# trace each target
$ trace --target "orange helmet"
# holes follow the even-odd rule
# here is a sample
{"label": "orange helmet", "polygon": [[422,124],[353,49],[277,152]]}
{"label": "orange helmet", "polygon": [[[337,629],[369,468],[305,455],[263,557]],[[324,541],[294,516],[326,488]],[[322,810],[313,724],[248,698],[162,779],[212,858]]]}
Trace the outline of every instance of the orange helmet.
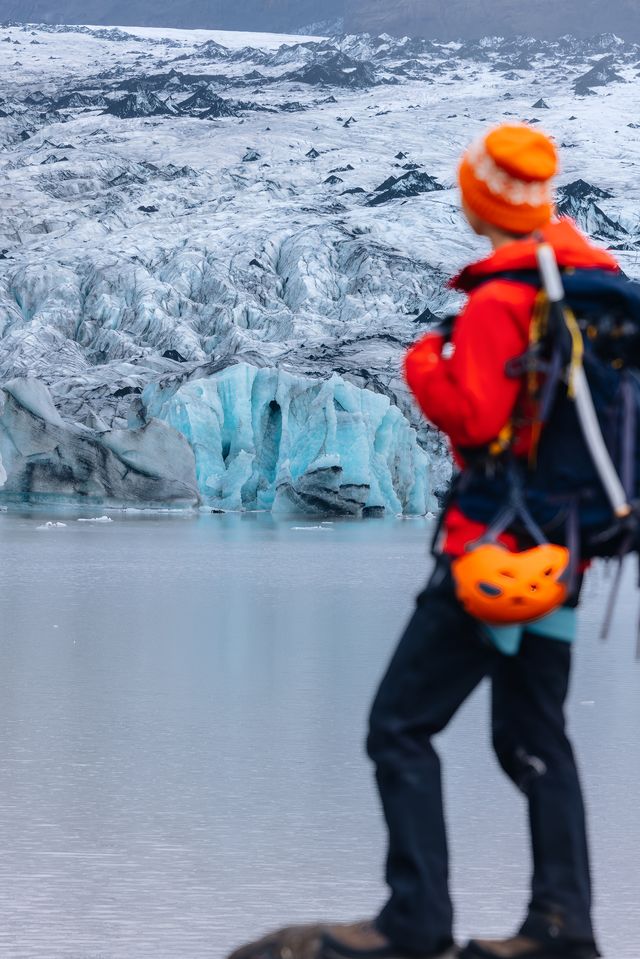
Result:
{"label": "orange helmet", "polygon": [[494,542],[479,546],[453,561],[452,570],[458,598],[467,612],[476,618],[491,625],[524,623],[538,619],[562,605],[567,595],[567,587],[562,578],[569,565],[569,551],[564,547],[547,543],[521,552],[512,552]]}

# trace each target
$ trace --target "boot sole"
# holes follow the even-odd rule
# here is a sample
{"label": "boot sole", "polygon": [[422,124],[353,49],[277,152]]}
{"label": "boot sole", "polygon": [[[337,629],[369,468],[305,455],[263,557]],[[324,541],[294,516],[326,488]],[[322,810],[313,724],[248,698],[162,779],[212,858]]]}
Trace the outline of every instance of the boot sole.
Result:
{"label": "boot sole", "polygon": [[460,959],[460,954],[454,946],[443,953],[423,955],[411,954],[398,952],[391,949],[383,949],[366,954],[364,953],[358,953],[354,950],[336,951],[330,943],[321,942],[318,959],[364,959],[399,959]]}
{"label": "boot sole", "polygon": [[[579,951],[564,952],[556,951],[538,951],[530,953],[524,953],[519,956],[512,957],[515,959],[599,959],[600,955],[597,950],[588,950],[584,949]],[[467,946],[458,954],[460,959],[503,959],[498,954],[489,952],[474,946]]]}

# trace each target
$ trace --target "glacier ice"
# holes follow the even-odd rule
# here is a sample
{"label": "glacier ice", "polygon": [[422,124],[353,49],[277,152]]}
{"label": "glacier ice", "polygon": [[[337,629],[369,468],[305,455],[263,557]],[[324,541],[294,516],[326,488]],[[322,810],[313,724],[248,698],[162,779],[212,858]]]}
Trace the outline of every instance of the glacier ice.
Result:
{"label": "glacier ice", "polygon": [[[132,506],[207,502],[311,505],[316,495],[320,508],[410,510],[446,485],[451,467],[443,438],[423,421],[401,377],[401,357],[410,342],[460,303],[446,281],[463,264],[483,252],[481,242],[461,226],[454,172],[461,149],[492,122],[531,117],[532,104],[545,101],[544,122],[562,149],[561,208],[617,253],[627,274],[638,277],[640,132],[635,114],[639,46],[609,37],[547,41],[511,37],[450,44],[407,38],[352,36],[307,39],[188,31],[126,31],[9,24],[0,26],[0,44],[14,56],[0,58],[0,378],[0,483],[2,497],[67,496]],[[310,436],[335,419],[335,443],[323,459],[300,438],[267,469],[259,422],[233,454],[192,443],[190,430],[144,413],[144,405],[180,399],[198,381],[215,393],[221,369],[248,364],[260,390],[277,369],[317,385],[305,388]],[[575,96],[574,87],[604,54],[588,78],[605,82],[592,97]],[[428,460],[424,496],[403,470],[423,467]],[[113,100],[130,107],[121,118],[107,111]],[[225,398],[223,421],[236,422]],[[264,420],[273,434],[276,408]],[[369,431],[354,424],[370,414]],[[49,391],[35,393],[34,377]]]}
{"label": "glacier ice", "polygon": [[[34,378],[19,378],[6,383],[0,393],[0,462],[2,466],[0,500],[7,502],[81,502],[118,506],[145,504],[184,506],[204,505],[223,510],[268,509],[281,513],[333,513],[356,516],[390,513],[424,514],[434,503],[429,481],[429,460],[409,422],[387,396],[355,386],[334,373],[328,380],[303,376],[280,370],[237,363],[209,376],[148,385],[140,397],[129,429],[96,429],[62,419],[45,384]],[[106,516],[87,521],[107,522]]]}
{"label": "glacier ice", "polygon": [[275,512],[331,512],[353,515],[384,513],[425,513],[433,503],[429,485],[429,458],[417,443],[416,433],[397,407],[384,395],[354,386],[335,374],[324,380],[238,363],[202,380],[197,378],[175,386],[148,385],[141,396],[145,416],[164,421],[186,437],[194,452],[198,487],[204,503],[222,509],[271,509]]}
{"label": "glacier ice", "polygon": [[85,426],[64,421],[55,407],[46,386],[36,378],[21,378],[5,383],[0,391],[0,458],[6,478],[0,490],[0,498],[6,502],[84,502],[118,506],[140,502],[153,504],[196,505],[198,501],[193,451],[183,436],[164,422],[152,419],[136,429],[96,431]]}

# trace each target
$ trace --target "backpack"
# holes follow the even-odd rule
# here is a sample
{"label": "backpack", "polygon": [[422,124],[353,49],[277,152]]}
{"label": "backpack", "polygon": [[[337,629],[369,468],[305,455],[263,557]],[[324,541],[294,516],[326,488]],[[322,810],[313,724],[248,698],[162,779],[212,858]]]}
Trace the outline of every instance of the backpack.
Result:
{"label": "backpack", "polygon": [[[569,547],[577,561],[600,557],[623,557],[630,552],[640,552],[640,526],[637,519],[640,500],[640,286],[621,274],[595,269],[562,270],[561,292],[551,300],[539,269],[494,273],[480,278],[477,286],[498,278],[529,284],[538,290],[529,349],[507,365],[507,376],[526,379],[537,409],[534,425],[538,438],[528,464],[516,459],[508,449],[466,451],[469,467],[460,474],[451,497],[470,519],[516,533],[525,547],[530,542],[532,525],[541,530],[548,541]],[[573,395],[572,378],[583,372],[590,398],[582,398],[595,415],[585,433],[584,408]],[[619,506],[614,509],[610,486],[617,484]],[[505,511],[505,505],[518,499],[520,507]],[[605,449],[594,455],[598,443]]]}

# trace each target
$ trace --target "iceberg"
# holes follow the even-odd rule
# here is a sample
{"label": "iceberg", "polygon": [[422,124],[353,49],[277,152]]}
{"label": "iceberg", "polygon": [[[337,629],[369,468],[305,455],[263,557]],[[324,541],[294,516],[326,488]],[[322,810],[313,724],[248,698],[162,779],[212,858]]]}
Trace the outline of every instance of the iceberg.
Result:
{"label": "iceberg", "polygon": [[164,422],[184,436],[194,453],[197,484],[203,504],[223,510],[271,510],[275,513],[328,513],[356,516],[392,514],[423,514],[436,507],[429,480],[429,460],[408,420],[386,395],[352,385],[335,373],[325,380],[272,368],[258,368],[239,362],[207,377],[147,386],[140,397],[139,417]]}

